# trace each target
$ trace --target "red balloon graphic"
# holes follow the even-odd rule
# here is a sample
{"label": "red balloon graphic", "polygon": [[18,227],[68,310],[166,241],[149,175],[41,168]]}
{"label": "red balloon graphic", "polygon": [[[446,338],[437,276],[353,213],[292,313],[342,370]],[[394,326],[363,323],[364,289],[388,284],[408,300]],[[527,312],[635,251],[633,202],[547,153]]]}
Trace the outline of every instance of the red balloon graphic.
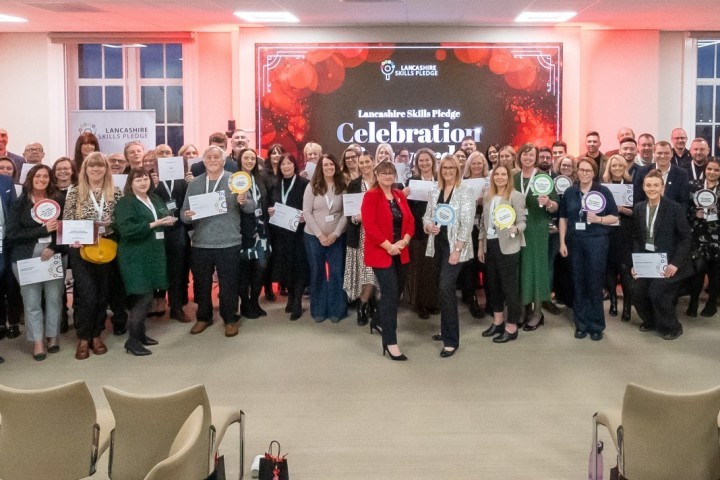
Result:
{"label": "red balloon graphic", "polygon": [[366,59],[367,62],[372,63],[380,63],[390,58],[394,51],[394,44],[390,44],[385,48],[372,48],[368,49],[368,53]]}
{"label": "red balloon graphic", "polygon": [[309,61],[304,60],[297,62],[290,65],[287,71],[287,82],[293,89],[300,90],[315,87],[318,81],[317,74],[313,65]]}
{"label": "red balloon graphic", "polygon": [[447,58],[447,54],[445,50],[441,49],[437,49],[435,53],[435,58],[439,61],[443,61]]}
{"label": "red balloon graphic", "polygon": [[277,133],[274,126],[273,122],[269,119],[262,119],[261,132],[261,145],[268,145],[273,142],[275,138]]}
{"label": "red balloon graphic", "polygon": [[318,77],[318,82],[315,91],[318,93],[325,94],[330,93],[338,89],[343,84],[345,77],[345,68],[333,56],[322,62],[317,63],[315,67]]}
{"label": "red balloon graphic", "polygon": [[511,58],[509,54],[503,52],[499,52],[493,54],[488,64],[490,70],[494,73],[498,75],[505,74],[508,70],[510,64]]}
{"label": "red balloon graphic", "polygon": [[325,60],[329,58],[333,53],[333,49],[329,48],[310,50],[306,55],[307,60],[314,64]]}
{"label": "red balloon graphic", "polygon": [[334,56],[336,60],[347,68],[355,67],[363,63],[367,57],[368,53],[368,49],[361,46],[354,48],[348,48],[336,49]]}

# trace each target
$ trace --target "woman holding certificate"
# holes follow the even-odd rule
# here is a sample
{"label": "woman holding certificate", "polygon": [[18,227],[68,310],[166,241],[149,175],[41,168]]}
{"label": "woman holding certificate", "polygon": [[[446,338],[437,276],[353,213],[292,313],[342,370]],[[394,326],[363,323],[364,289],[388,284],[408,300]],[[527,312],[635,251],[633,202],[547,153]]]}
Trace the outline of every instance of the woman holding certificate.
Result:
{"label": "woman holding certificate", "polygon": [[[55,353],[59,351],[58,337],[62,312],[62,296],[65,290],[62,260],[53,257],[59,253],[65,253],[65,248],[57,244],[58,219],[61,215],[65,197],[58,192],[50,167],[41,164],[34,167],[28,172],[21,196],[14,202],[10,214],[6,220],[7,238],[11,243],[10,257],[15,275],[19,282],[24,305],[25,322],[28,341],[33,342],[33,358],[39,361],[46,359],[46,353]],[[40,257],[41,263],[33,267],[46,270],[55,266],[59,271],[55,278],[26,283],[17,262],[30,259]],[[22,271],[29,267],[22,266]]]}
{"label": "woman holding certificate", "polygon": [[[79,340],[74,358],[80,360],[88,358],[90,349],[96,355],[107,353],[107,348],[100,336],[104,326],[109,298],[108,278],[117,268],[116,259],[103,263],[94,263],[85,259],[80,248],[70,248],[69,256],[74,278],[74,290],[82,293],[74,298],[74,322]],[[114,219],[115,205],[122,195],[121,189],[113,186],[111,170],[105,156],[99,152],[93,152],[86,158],[81,167],[77,186],[68,192],[63,216],[64,220],[91,220],[96,225],[99,238],[113,239],[115,236],[111,226]]]}
{"label": "woman holding certificate", "polygon": [[575,338],[582,339],[588,336],[594,341],[602,340],[605,327],[605,319],[603,309],[603,290],[608,251],[610,226],[618,221],[618,211],[612,195],[608,188],[593,181],[597,176],[597,166],[589,159],[581,159],[578,164],[578,183],[568,188],[562,198],[559,217],[560,254],[564,257],[570,255],[574,288],[573,308],[575,327]]}
{"label": "woman holding certificate", "polygon": [[270,201],[268,184],[265,176],[260,170],[256,153],[253,149],[245,148],[238,153],[239,160],[238,165],[240,171],[250,176],[252,181],[248,194],[252,199],[255,205],[255,210],[251,212],[240,211],[242,246],[240,254],[240,279],[239,283],[241,304],[241,314],[250,319],[255,319],[268,314],[259,306],[259,297],[263,286],[270,253],[268,221],[269,221],[268,206]]}
{"label": "woman holding certificate", "polygon": [[[459,325],[457,299],[455,293],[458,276],[464,263],[473,256],[473,250],[471,234],[473,228],[476,202],[473,190],[462,183],[462,175],[459,164],[452,155],[446,154],[440,162],[440,173],[437,186],[433,187],[423,220],[424,230],[429,236],[427,245],[426,256],[435,258],[439,275],[439,294],[441,317],[441,333],[432,337],[442,341],[444,347],[439,355],[444,358],[452,356],[459,347]],[[432,283],[433,279],[424,279]]]}
{"label": "woman holding certificate", "polygon": [[216,146],[209,146],[202,155],[206,172],[196,177],[189,185],[179,218],[185,223],[192,224],[194,228],[191,251],[191,269],[193,276],[194,298],[198,306],[196,324],[191,328],[190,334],[199,334],[206,330],[213,322],[213,307],[211,294],[213,279],[213,272],[217,270],[219,289],[220,315],[225,325],[225,336],[232,337],[238,334],[238,320],[235,314],[237,309],[240,271],[239,260],[241,248],[240,211],[251,213],[255,211],[255,204],[251,196],[245,193],[234,193],[230,188],[229,182],[231,173],[224,171],[224,151]]}
{"label": "woman holding certificate", "polygon": [[[306,223],[305,234],[305,243],[311,278],[311,315],[316,322],[322,322],[328,319],[335,324],[347,315],[347,300],[342,287],[344,270],[344,233],[347,221],[343,213],[343,194],[346,186],[345,178],[337,162],[328,155],[322,157],[304,194],[303,201],[303,216]],[[326,275],[326,264],[330,274]]]}
{"label": "woman holding certificate", "polygon": [[518,156],[521,170],[514,177],[514,188],[525,197],[527,212],[525,236],[526,246],[521,249],[521,292],[522,300],[526,307],[526,314],[524,331],[532,331],[544,324],[544,315],[541,308],[543,302],[549,302],[551,295],[549,265],[549,226],[552,215],[558,208],[557,195],[554,189],[551,193],[536,195],[533,191],[533,181],[535,176],[539,174],[537,167],[539,151],[534,144],[529,143],[522,146],[518,151]]}
{"label": "woman holding certificate", "polygon": [[165,252],[165,228],[173,225],[177,220],[168,209],[166,203],[157,195],[148,193],[152,181],[148,171],[142,168],[130,170],[125,187],[125,196],[118,201],[115,210],[115,226],[120,235],[118,258],[126,293],[128,295],[127,304],[129,308],[128,327],[129,337],[125,344],[126,351],[136,356],[148,355],[152,353],[146,346],[157,345],[157,341],[147,336],[145,332],[145,319],[152,304],[155,290],[166,290],[168,285]]}
{"label": "woman holding certificate", "polygon": [[[623,294],[623,303],[621,320],[626,323],[631,317],[631,303],[632,276],[630,272],[632,265],[632,235],[633,227],[632,206],[618,205],[617,208],[619,216],[620,226],[610,229],[608,260],[606,276],[606,287],[609,293],[610,305],[609,316],[617,316],[618,312],[617,305],[617,283],[619,278]],[[606,170],[603,175],[603,183],[626,184],[632,186],[632,178],[628,170],[628,163],[621,155],[611,155],[606,164]],[[632,203],[631,198],[628,203]]]}
{"label": "woman holding certificate", "polygon": [[[633,235],[633,275],[635,279],[633,287],[633,303],[642,321],[640,331],[644,332],[656,330],[667,340],[673,340],[682,335],[683,329],[677,317],[675,301],[683,280],[691,276],[693,271],[690,255],[692,244],[692,233],[686,218],[685,209],[679,204],[663,197],[664,179],[659,169],[650,171],[643,179],[642,186],[647,199],[636,204],[633,209],[633,215],[636,220]],[[639,261],[654,268],[640,268]],[[639,253],[646,254],[643,259],[635,254]]]}
{"label": "woman holding certificate", "polygon": [[704,285],[705,276],[708,275],[708,299],[700,315],[704,317],[712,317],[717,311],[716,303],[720,292],[720,246],[717,239],[720,234],[720,222],[718,218],[718,209],[717,200],[720,193],[719,183],[720,175],[720,163],[714,158],[707,161],[704,172],[704,177],[690,182],[691,205],[688,212],[688,218],[692,231],[692,244],[691,259],[693,263],[695,274],[691,280],[691,297],[687,312],[688,316],[695,317],[697,313],[700,294]]}
{"label": "woman holding certificate", "polygon": [[[520,259],[520,250],[525,244],[524,236],[526,212],[525,199],[520,192],[515,191],[510,180],[512,176],[508,167],[504,165],[498,165],[492,171],[490,185],[485,197],[484,203],[487,207],[483,213],[479,234],[480,242],[478,249],[478,259],[485,264],[486,280],[486,301],[494,316],[492,325],[482,333],[482,337],[493,337],[494,343],[506,343],[518,338],[518,323],[522,323],[522,305],[519,291]],[[506,305],[508,310],[507,325],[503,325],[503,312]]]}
{"label": "woman holding certificate", "polygon": [[392,361],[404,361],[408,358],[399,350],[397,339],[397,308],[405,277],[405,267],[410,260],[408,246],[415,227],[413,217],[406,199],[401,191],[392,188],[397,174],[395,166],[390,162],[384,162],[376,166],[377,184],[367,192],[363,199],[361,211],[365,233],[364,240],[364,264],[373,269],[382,293],[379,303],[378,314],[382,330],[383,356],[387,351]]}
{"label": "woman holding certificate", "polygon": [[[344,289],[350,302],[360,299],[360,304],[357,311],[357,325],[362,326],[367,325],[371,314],[371,307],[370,303],[374,298],[375,289],[378,285],[375,276],[371,267],[366,265],[364,259],[364,243],[365,235],[362,213],[348,217],[346,258],[345,262]],[[374,168],[375,164],[371,155],[366,153],[360,156],[357,162],[361,176],[350,182],[347,189],[346,194],[367,193],[376,183]],[[354,150],[349,150],[354,154]]]}
{"label": "woman holding certificate", "polygon": [[[288,299],[285,309],[286,313],[290,313],[290,320],[298,320],[302,315],[302,294],[308,280],[308,265],[305,249],[304,238],[305,222],[301,215],[295,231],[273,225],[271,226],[277,247],[275,254],[275,264],[278,280],[281,285],[286,285],[288,289]],[[268,209],[270,217],[274,215],[278,203],[297,210],[302,211],[304,193],[309,182],[299,175],[300,172],[296,158],[291,153],[286,153],[281,157],[278,175],[278,187],[273,191],[272,206]]]}
{"label": "woman holding certificate", "polygon": [[[415,223],[415,229],[411,239],[410,252],[411,257],[408,270],[407,295],[410,303],[421,319],[428,319],[430,315],[439,313],[438,306],[438,294],[436,286],[433,282],[427,280],[437,278],[436,263],[434,259],[425,256],[428,239],[428,235],[424,230],[422,219],[427,208],[427,198],[423,199],[409,199],[408,201]],[[437,178],[436,161],[435,153],[427,148],[421,148],[415,154],[415,163],[411,180],[427,182],[435,182]],[[403,192],[406,197],[410,197],[412,193],[410,187],[406,187]]]}

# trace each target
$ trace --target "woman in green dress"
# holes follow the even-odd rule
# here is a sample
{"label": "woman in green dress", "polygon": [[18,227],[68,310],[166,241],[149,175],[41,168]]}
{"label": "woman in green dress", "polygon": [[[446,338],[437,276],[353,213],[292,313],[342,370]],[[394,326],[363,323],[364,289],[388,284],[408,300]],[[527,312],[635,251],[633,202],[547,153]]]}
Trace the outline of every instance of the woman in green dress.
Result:
{"label": "woman in green dress", "polygon": [[128,322],[129,337],[125,345],[125,350],[137,356],[148,355],[152,352],[145,347],[159,343],[145,334],[145,319],[153,300],[153,294],[156,289],[167,289],[168,285],[166,266],[164,228],[172,225],[177,219],[171,215],[163,201],[154,194],[147,194],[151,183],[150,174],[143,168],[130,170],[125,187],[125,196],[118,201],[115,210],[115,226],[120,235],[118,254],[120,269],[128,298],[129,315]]}
{"label": "woman in green dress", "polygon": [[556,212],[558,208],[557,194],[553,191],[550,195],[534,195],[531,190],[531,180],[537,173],[538,149],[534,144],[528,143],[520,148],[517,153],[520,169],[514,176],[514,188],[525,196],[527,212],[525,236],[526,246],[521,249],[521,265],[520,269],[521,285],[521,298],[526,307],[526,314],[524,331],[532,331],[544,324],[544,316],[541,309],[542,302],[550,300],[551,292],[548,255],[549,225],[552,213]]}

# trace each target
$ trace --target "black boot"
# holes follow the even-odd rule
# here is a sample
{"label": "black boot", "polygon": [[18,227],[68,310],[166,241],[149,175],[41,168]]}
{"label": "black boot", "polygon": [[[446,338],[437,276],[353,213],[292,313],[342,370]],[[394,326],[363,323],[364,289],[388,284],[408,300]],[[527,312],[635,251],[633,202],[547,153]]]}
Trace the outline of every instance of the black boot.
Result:
{"label": "black boot", "polygon": [[629,300],[625,299],[623,301],[623,306],[621,320],[623,322],[627,322],[631,320],[631,303]]}
{"label": "black boot", "polygon": [[367,325],[369,321],[369,304],[366,302],[362,302],[358,308],[357,313],[357,325],[362,326]]}
{"label": "black boot", "polygon": [[142,325],[130,325],[129,333],[129,337],[124,346],[126,350],[126,352],[131,353],[136,356],[143,356],[150,355],[152,352],[143,346],[140,339],[142,334]]}
{"label": "black boot", "polygon": [[617,294],[614,288],[609,289],[609,295],[610,305],[609,312],[608,312],[610,316],[615,317],[618,315],[617,302]]}
{"label": "black boot", "polygon": [[472,300],[469,304],[469,310],[473,318],[480,319],[484,318],[485,314],[483,310],[479,305],[476,296],[473,296]]}
{"label": "black boot", "polygon": [[690,317],[697,317],[698,303],[699,302],[698,298],[695,298],[691,297],[686,314]]}
{"label": "black boot", "polygon": [[158,345],[159,342],[156,340],[151,338],[146,335],[146,327],[144,323],[141,326],[140,331],[140,335],[139,339],[143,346],[149,346]]}

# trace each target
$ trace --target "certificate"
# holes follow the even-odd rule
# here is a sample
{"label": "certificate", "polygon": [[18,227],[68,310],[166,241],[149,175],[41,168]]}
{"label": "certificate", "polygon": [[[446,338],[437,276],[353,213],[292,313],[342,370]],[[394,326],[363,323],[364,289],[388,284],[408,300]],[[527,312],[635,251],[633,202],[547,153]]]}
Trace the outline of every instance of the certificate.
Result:
{"label": "certificate", "polygon": [[317,164],[312,162],[308,162],[305,166],[305,170],[308,179],[311,179],[317,166]]}
{"label": "certificate", "polygon": [[428,202],[429,201],[431,190],[436,182],[431,181],[415,180],[410,180],[408,186],[410,189],[410,193],[407,198],[410,200],[415,200]]}
{"label": "certificate", "polygon": [[58,229],[57,240],[58,244],[74,245],[73,244],[89,245],[97,243],[98,237],[98,231],[93,220],[65,220],[58,223]]}
{"label": "certificate", "polygon": [[400,184],[405,185],[406,183],[412,175],[412,171],[407,164],[403,163],[394,163],[393,165],[395,166],[397,174],[395,183],[399,183]]}
{"label": "certificate", "polygon": [[27,162],[22,164],[21,170],[19,178],[19,182],[20,184],[24,184],[25,180],[27,179],[27,175],[31,169],[37,165],[38,164],[27,163]]}
{"label": "certificate", "polygon": [[353,216],[361,214],[361,207],[362,203],[365,193],[363,192],[361,193],[347,194],[343,194],[343,198],[344,216]]}
{"label": "certificate", "polygon": [[190,158],[188,160],[188,171],[189,171],[191,166],[197,163],[201,163],[203,160],[204,159],[200,156],[196,157]]}
{"label": "certificate", "polygon": [[617,206],[622,206],[633,207],[633,184],[623,184],[603,183],[602,185],[608,188],[612,194],[615,202]]}
{"label": "certificate", "polygon": [[112,177],[114,186],[119,188],[120,190],[124,190],[126,183],[128,174],[113,174]]}
{"label": "certificate", "polygon": [[477,200],[481,196],[485,189],[488,181],[484,178],[474,178],[472,179],[463,179],[462,183],[469,186],[473,190],[474,198]]}
{"label": "certificate", "polygon": [[184,164],[183,157],[177,156],[179,157],[159,158],[157,160],[159,181],[173,180],[183,180],[185,175]]}
{"label": "certificate", "polygon": [[275,210],[274,214],[270,217],[269,223],[288,230],[295,232],[298,227],[300,218],[302,211],[278,202],[274,206]]}
{"label": "certificate", "polygon": [[193,215],[192,220],[196,220],[209,217],[227,213],[227,205],[225,195],[225,190],[190,196],[188,198],[190,210],[196,213]]}
{"label": "certificate", "polygon": [[668,265],[667,253],[632,253],[633,267],[638,278],[664,278],[664,272]]}
{"label": "certificate", "polygon": [[61,255],[56,253],[52,258],[43,262],[40,257],[17,261],[18,276],[20,285],[26,285],[64,278],[63,277],[63,271]]}

